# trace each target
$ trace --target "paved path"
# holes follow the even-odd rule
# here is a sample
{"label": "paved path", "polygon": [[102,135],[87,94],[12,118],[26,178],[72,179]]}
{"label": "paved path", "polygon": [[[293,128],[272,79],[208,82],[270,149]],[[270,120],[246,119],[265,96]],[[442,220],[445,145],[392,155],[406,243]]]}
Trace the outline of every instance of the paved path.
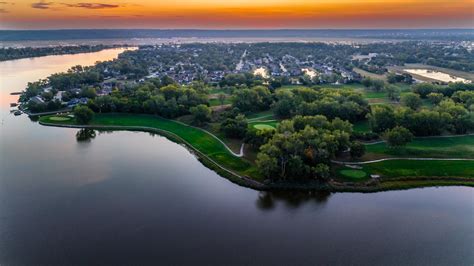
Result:
{"label": "paved path", "polygon": [[[238,154],[228,147],[226,143],[225,143],[218,137],[212,133],[202,128],[197,127],[190,125],[187,124],[180,121],[174,120],[169,120],[176,122],[185,126],[191,127],[196,129],[201,130],[205,132],[210,135],[217,140],[222,144],[223,144],[226,149],[233,155],[237,157],[243,157],[244,154],[243,151],[244,144],[242,144],[240,151]],[[163,118],[161,119],[165,119],[167,118]]]}
{"label": "paved path", "polygon": [[21,110],[21,111],[29,116],[34,116],[49,115],[63,113],[70,112],[73,110],[70,108],[66,108],[68,109],[63,109],[54,111],[50,111],[37,113],[32,113],[26,110]]}

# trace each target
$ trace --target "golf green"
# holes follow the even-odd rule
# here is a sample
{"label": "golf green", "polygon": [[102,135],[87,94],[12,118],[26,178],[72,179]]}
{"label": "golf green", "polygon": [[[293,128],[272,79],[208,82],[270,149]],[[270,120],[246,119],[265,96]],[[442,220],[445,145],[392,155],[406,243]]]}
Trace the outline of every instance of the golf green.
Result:
{"label": "golf green", "polygon": [[256,124],[252,126],[255,128],[261,130],[268,130],[266,129],[272,130],[276,128],[270,125],[264,124]]}

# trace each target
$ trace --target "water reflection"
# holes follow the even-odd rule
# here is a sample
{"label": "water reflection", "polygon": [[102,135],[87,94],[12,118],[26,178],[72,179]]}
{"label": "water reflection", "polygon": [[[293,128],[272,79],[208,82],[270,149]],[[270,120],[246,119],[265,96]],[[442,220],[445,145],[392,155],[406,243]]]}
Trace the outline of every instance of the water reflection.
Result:
{"label": "water reflection", "polygon": [[332,194],[327,191],[267,191],[261,191],[258,195],[256,202],[257,207],[262,210],[270,210],[274,209],[279,202],[284,203],[286,207],[291,209],[295,209],[299,207],[304,204],[308,203],[316,205],[324,205]]}
{"label": "water reflection", "polygon": [[89,142],[96,137],[96,133],[95,130],[87,128],[83,128],[76,133],[76,140],[79,142]]}
{"label": "water reflection", "polygon": [[27,117],[31,120],[29,121],[35,122],[39,121],[39,116],[29,116]]}

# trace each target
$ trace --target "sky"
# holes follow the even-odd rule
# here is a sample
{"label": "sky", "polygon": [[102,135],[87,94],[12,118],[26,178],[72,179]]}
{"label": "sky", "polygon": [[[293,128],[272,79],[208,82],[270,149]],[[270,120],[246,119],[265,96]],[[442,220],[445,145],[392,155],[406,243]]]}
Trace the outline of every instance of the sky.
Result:
{"label": "sky", "polygon": [[293,28],[308,29],[405,28],[474,28],[474,0],[305,0],[100,0],[88,2],[88,0],[0,0],[0,29],[62,29],[85,28],[115,28],[198,29],[289,29]]}

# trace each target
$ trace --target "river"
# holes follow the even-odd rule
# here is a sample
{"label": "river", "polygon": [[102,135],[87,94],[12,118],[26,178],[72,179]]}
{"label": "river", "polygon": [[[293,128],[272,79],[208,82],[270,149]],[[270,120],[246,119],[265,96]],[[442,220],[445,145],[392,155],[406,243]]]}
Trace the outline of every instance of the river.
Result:
{"label": "river", "polygon": [[87,54],[52,56],[0,62],[0,265],[93,265],[158,265],[350,265],[474,265],[474,189],[466,187],[429,188],[368,194],[356,193],[290,193],[260,192],[237,186],[203,166],[187,149],[160,136],[137,132],[96,132],[96,137],[81,141],[76,140],[77,129],[43,127],[24,115],[16,117],[9,113],[9,104],[17,96],[10,96],[9,92],[22,90],[27,83],[78,64],[91,64],[96,61],[115,58],[119,51],[113,50]]}

